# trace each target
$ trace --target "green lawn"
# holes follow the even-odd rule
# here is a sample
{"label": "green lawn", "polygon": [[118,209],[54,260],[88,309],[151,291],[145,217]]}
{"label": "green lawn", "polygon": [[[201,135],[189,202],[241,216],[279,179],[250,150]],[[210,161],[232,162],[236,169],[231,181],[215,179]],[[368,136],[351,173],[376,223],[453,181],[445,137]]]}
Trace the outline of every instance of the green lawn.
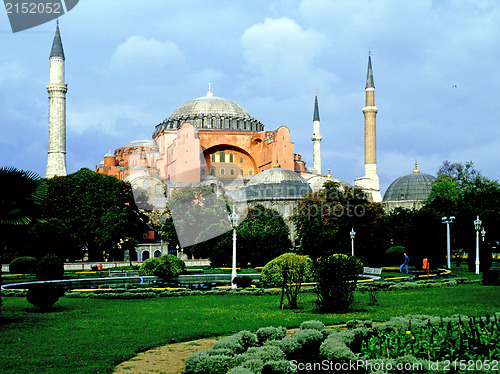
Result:
{"label": "green lawn", "polygon": [[500,311],[500,288],[469,284],[456,287],[384,292],[380,293],[378,307],[368,307],[368,295],[357,293],[353,312],[346,314],[318,314],[313,312],[316,295],[312,293],[303,294],[300,302],[301,310],[278,310],[280,295],[251,296],[247,295],[221,295],[193,296],[132,300],[74,299],[63,297],[55,305],[54,311],[44,314],[21,297],[3,297],[4,303],[0,316],[0,372],[19,373],[110,373],[115,365],[134,356],[139,352],[161,345],[203,337],[228,334],[244,329],[254,330],[262,326],[279,325],[294,327],[306,320],[317,319],[327,324],[336,324],[352,319],[371,319],[375,321],[384,321],[394,316],[410,314],[427,314],[449,316],[457,313],[475,315]]}

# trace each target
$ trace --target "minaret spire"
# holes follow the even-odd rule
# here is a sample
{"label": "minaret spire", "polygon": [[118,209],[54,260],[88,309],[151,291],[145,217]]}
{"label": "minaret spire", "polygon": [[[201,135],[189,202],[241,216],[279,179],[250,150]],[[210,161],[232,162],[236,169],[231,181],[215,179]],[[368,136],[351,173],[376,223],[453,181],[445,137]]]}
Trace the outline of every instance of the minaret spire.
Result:
{"label": "minaret spire", "polygon": [[49,127],[48,154],[46,174],[46,178],[51,178],[55,176],[64,176],[67,174],[66,163],[66,98],[67,86],[65,83],[65,58],[59,28],[59,22],[57,22],[55,34],[49,59],[50,61],[50,80],[47,89],[49,96],[49,114],[48,123]]}
{"label": "minaret spire", "polygon": [[379,184],[379,178],[377,174],[376,145],[376,116],[378,109],[375,105],[375,91],[371,59],[371,51],[369,51],[368,65],[365,92],[365,106],[362,110],[364,115],[364,128],[365,176],[357,179],[354,184],[362,188],[371,195],[371,201],[378,202],[382,201]]}
{"label": "minaret spire", "polygon": [[318,105],[317,90],[315,94],[315,99],[313,119],[313,134],[311,138],[313,142],[313,167],[316,174],[321,174],[321,153],[320,144],[322,137],[320,134],[320,122]]}

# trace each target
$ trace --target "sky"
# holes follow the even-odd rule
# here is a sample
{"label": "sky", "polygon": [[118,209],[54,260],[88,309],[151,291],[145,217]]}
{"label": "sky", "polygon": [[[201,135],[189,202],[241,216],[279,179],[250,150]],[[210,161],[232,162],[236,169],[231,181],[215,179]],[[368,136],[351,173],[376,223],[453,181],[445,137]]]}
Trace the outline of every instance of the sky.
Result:
{"label": "sky", "polygon": [[[317,89],[321,124],[322,171],[325,175],[330,164],[332,176],[351,183],[364,174],[364,125],[363,112],[368,55],[371,50],[377,108],[377,161],[382,195],[393,180],[412,171],[416,159],[421,172],[435,175],[443,161],[460,162],[473,161],[476,169],[491,179],[500,180],[499,158],[500,142],[499,110],[500,2],[493,0],[409,0],[184,0],[81,0],[76,7],[60,18],[60,31],[66,59],[67,107],[67,158],[68,174],[85,167],[94,170],[106,153],[135,140],[151,138],[155,127],[183,103],[206,94],[210,79],[213,95],[237,102],[271,131],[283,125],[289,127],[296,152],[312,168],[312,122],[315,93]],[[45,176],[48,143],[48,103],[49,57],[56,26],[55,21],[13,34],[4,12],[0,19],[0,166],[13,166]]]}

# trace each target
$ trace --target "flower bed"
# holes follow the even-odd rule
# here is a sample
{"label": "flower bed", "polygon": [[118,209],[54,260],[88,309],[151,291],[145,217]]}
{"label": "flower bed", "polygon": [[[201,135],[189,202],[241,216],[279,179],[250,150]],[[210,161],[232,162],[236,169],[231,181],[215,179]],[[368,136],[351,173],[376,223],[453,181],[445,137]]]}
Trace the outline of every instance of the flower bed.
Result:
{"label": "flower bed", "polygon": [[185,374],[246,374],[306,372],[339,373],[351,372],[362,373],[450,373],[465,372],[469,373],[486,372],[497,373],[500,369],[500,312],[492,316],[477,317],[457,316],[446,318],[427,316],[410,316],[394,318],[384,324],[380,324],[370,328],[372,322],[358,320],[350,322],[347,326],[365,326],[341,331],[327,330],[321,321],[310,321],[302,323],[299,330],[286,337],[282,327],[261,328],[254,334],[248,331],[244,331],[220,340],[209,350],[192,354],[186,360]]}

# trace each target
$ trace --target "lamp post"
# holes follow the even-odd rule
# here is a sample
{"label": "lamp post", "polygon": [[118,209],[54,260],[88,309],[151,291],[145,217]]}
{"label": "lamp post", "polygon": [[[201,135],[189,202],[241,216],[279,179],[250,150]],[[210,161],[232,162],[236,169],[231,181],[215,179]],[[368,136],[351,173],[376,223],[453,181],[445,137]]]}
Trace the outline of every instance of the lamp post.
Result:
{"label": "lamp post", "polygon": [[176,256],[179,257],[179,244],[177,244],[176,247]]}
{"label": "lamp post", "polygon": [[351,253],[353,257],[354,255],[354,240],[356,233],[352,227],[351,233],[350,231],[351,245]]}
{"label": "lamp post", "polygon": [[163,231],[158,231],[158,233],[160,237],[160,250],[162,256],[163,254],[163,241],[162,237]]}
{"label": "lamp post", "polygon": [[481,228],[482,221],[478,218],[480,217],[478,215],[475,221],[474,220],[474,225],[476,232],[476,257],[475,264],[476,274],[479,274],[479,266],[480,262],[479,255],[479,235]]}
{"label": "lamp post", "polygon": [[231,288],[236,288],[236,284],[234,282],[234,277],[235,279],[237,275],[236,266],[236,243],[237,237],[236,232],[236,228],[238,224],[239,216],[236,212],[235,206],[233,206],[233,208],[232,212],[229,216],[230,223],[233,228],[233,248],[232,263],[231,284]]}
{"label": "lamp post", "polygon": [[483,243],[484,242],[486,233],[486,229],[485,231],[484,226],[481,231],[482,239]]}
{"label": "lamp post", "polygon": [[449,216],[451,217],[442,217],[442,223],[445,223],[447,226],[447,265],[448,269],[451,269],[451,263],[450,236],[450,228],[449,224],[453,222],[455,218],[454,216]]}

